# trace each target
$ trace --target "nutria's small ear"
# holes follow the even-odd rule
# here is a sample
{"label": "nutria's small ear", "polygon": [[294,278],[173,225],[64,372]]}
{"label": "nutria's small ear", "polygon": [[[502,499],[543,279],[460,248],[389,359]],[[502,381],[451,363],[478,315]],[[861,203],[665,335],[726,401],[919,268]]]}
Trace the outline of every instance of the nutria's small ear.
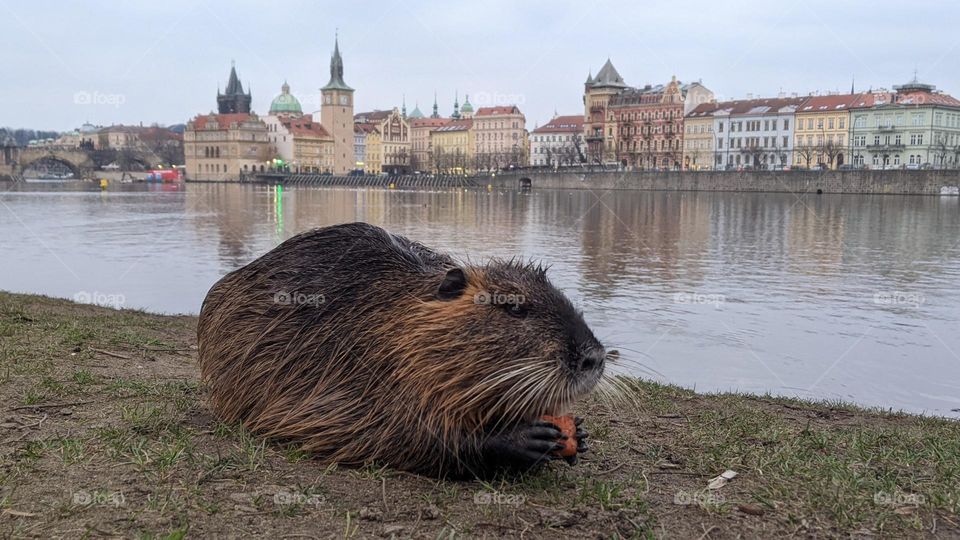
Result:
{"label": "nutria's small ear", "polygon": [[457,298],[463,294],[467,284],[467,279],[463,270],[459,268],[454,268],[447,271],[437,293],[438,298],[442,300],[449,300]]}

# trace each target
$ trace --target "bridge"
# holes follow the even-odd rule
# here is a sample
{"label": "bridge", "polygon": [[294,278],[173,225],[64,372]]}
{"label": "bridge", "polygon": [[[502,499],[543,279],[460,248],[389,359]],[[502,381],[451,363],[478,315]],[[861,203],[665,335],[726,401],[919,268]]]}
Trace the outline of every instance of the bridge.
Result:
{"label": "bridge", "polygon": [[45,162],[58,164],[70,170],[76,178],[84,178],[91,177],[93,172],[96,167],[88,152],[79,148],[63,147],[28,147],[2,146],[0,150],[0,177],[6,176],[15,179],[21,178],[26,170],[32,166]]}

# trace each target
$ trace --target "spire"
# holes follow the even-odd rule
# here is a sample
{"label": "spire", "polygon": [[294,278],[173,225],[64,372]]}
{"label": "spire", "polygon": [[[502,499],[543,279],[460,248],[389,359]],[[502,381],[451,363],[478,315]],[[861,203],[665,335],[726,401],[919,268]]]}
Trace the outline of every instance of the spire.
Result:
{"label": "spire", "polygon": [[432,111],[431,118],[439,118],[438,108],[437,95],[436,90],[435,93]]}
{"label": "spire", "polygon": [[851,83],[851,88],[850,93],[851,95],[855,94],[855,76],[852,76]]}
{"label": "spire", "polygon": [[459,91],[455,90],[455,99],[453,108],[453,112],[451,116],[451,118],[455,119],[459,119],[460,117],[459,106],[458,96],[458,92]]}
{"label": "spire", "polygon": [[407,113],[405,101],[405,94],[406,93],[402,94],[402,106],[401,113],[404,118],[408,117],[407,116]]}
{"label": "spire", "polygon": [[236,72],[235,66],[235,62],[231,60],[231,68],[225,93],[227,95],[244,94],[243,89]]}
{"label": "spire", "polygon": [[353,91],[353,89],[346,84],[343,79],[343,61],[339,50],[338,37],[338,32],[335,36],[335,46],[330,63],[330,81],[320,90],[336,90]]}

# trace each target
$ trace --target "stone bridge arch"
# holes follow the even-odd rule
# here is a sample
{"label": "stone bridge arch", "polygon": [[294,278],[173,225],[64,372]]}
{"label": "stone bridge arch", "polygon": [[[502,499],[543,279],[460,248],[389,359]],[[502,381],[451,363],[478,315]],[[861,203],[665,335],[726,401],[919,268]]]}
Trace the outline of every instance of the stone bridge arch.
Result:
{"label": "stone bridge arch", "polygon": [[21,175],[34,164],[45,160],[58,162],[68,167],[77,179],[89,177],[96,166],[87,152],[77,149],[29,148],[21,148],[15,155],[14,162],[10,164],[15,174]]}

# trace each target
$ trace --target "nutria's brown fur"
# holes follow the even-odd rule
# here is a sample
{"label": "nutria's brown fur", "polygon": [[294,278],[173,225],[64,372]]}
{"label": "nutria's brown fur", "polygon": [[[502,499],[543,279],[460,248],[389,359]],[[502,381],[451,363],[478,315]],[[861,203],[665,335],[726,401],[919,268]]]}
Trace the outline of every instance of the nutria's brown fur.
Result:
{"label": "nutria's brown fur", "polygon": [[575,399],[592,390],[603,372],[605,351],[564,295],[549,283],[542,268],[513,261],[494,261],[482,266],[460,265],[448,256],[369,224],[353,223],[318,229],[295,236],[250,264],[225,276],[208,292],[199,317],[199,362],[212,409],[225,422],[240,422],[255,433],[271,439],[296,442],[323,461],[355,466],[374,462],[432,475],[484,475],[503,468],[525,470],[550,458],[560,432],[538,420],[541,415],[563,413]]}

